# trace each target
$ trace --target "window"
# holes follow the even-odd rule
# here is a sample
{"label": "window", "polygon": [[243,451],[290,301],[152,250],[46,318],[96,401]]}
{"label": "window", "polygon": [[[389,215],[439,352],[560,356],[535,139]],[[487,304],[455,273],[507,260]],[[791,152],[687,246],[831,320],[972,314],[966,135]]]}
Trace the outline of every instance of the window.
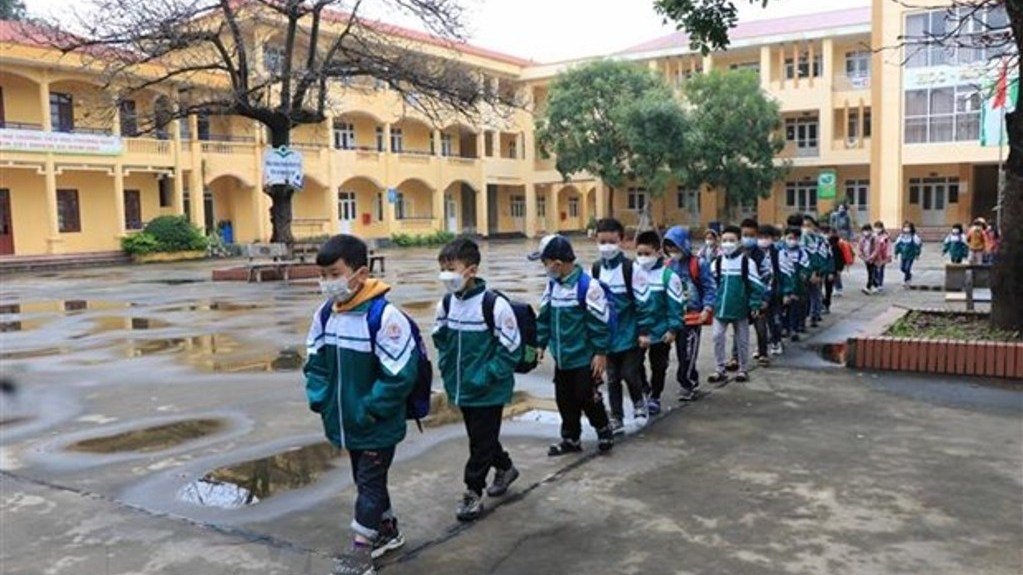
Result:
{"label": "window", "polygon": [[338,196],[339,218],[343,221],[352,221],[356,220],[357,208],[355,192],[347,191],[339,191]]}
{"label": "window", "polygon": [[171,178],[167,177],[162,177],[158,180],[159,206],[162,208],[171,207],[173,202],[173,182]]}
{"label": "window", "polygon": [[760,62],[745,62],[743,63],[734,63],[729,66],[730,70],[747,71],[751,71],[759,76],[760,72]]}
{"label": "window", "polygon": [[786,119],[785,123],[786,133],[786,141],[794,143],[797,149],[797,155],[815,155],[818,148],[818,139],[819,119],[815,116],[805,116],[803,117]]}
{"label": "window", "polygon": [[402,192],[397,192],[395,204],[395,213],[397,219],[404,219],[410,216],[412,211],[411,208],[411,202],[410,200],[406,206],[406,198]]}
{"label": "window", "polygon": [[[871,52],[867,51],[846,52],[845,59],[845,69],[846,76],[852,80],[859,79],[869,79],[870,75]],[[866,87],[866,85],[861,86],[857,85],[856,87]]]}
{"label": "window", "polygon": [[441,156],[448,157],[452,155],[452,138],[451,134],[445,133],[441,133]]}
{"label": "window", "polygon": [[201,141],[209,141],[210,139],[211,128],[210,121],[210,114],[206,111],[202,111],[197,116],[197,123],[198,139]]}
{"label": "window", "polygon": [[863,179],[845,180],[845,200],[851,209],[865,211],[869,204],[869,180]]}
{"label": "window", "polygon": [[628,209],[637,212],[643,211],[647,203],[648,198],[646,190],[643,188],[629,188],[627,197],[628,205]]}
{"label": "window", "polygon": [[74,128],[74,109],[72,96],[68,94],[51,92],[49,97],[50,101],[51,126],[53,130],[63,132],[71,132]]}
{"label": "window", "polygon": [[679,186],[677,190],[677,208],[698,216],[700,212],[700,195],[699,190],[687,189]]}
{"label": "window", "polygon": [[798,66],[792,58],[785,59],[785,75],[786,79],[794,79],[797,75],[798,71],[798,78],[819,77],[823,74],[823,67],[821,55],[818,50],[814,55],[811,63],[808,52],[801,53],[799,57]]}
{"label": "window", "polygon": [[126,230],[138,230],[142,228],[140,190],[124,190],[125,226]]}
{"label": "window", "polygon": [[944,210],[947,204],[958,203],[959,195],[959,179],[955,177],[929,177],[925,178],[909,178],[909,203],[915,205],[922,205],[923,210]]}
{"label": "window", "polygon": [[73,189],[57,189],[57,198],[58,224],[60,233],[73,233],[81,231],[78,191]]}
{"label": "window", "polygon": [[390,143],[392,153],[403,153],[403,136],[402,129],[398,128],[391,128]]}
{"label": "window", "polygon": [[350,150],[356,148],[355,129],[354,124],[345,122],[335,122],[333,131],[334,143],[334,148],[339,149]]}
{"label": "window", "polygon": [[521,195],[514,195],[510,197],[510,209],[511,217],[517,219],[525,218],[525,197]]}
{"label": "window", "polygon": [[278,75],[283,73],[285,53],[282,47],[267,45],[263,45],[263,62],[266,73],[274,75]]}
{"label": "window", "polygon": [[815,181],[809,180],[795,182],[787,182],[785,187],[786,193],[786,207],[801,212],[811,211],[816,211],[817,205],[817,185]]}
{"label": "window", "polygon": [[579,198],[574,196],[568,199],[568,217],[575,218],[579,217]]}
{"label": "window", "polygon": [[536,198],[537,215],[538,219],[546,218],[546,198],[541,196]]}
{"label": "window", "polygon": [[376,150],[379,152],[385,152],[384,133],[384,128],[378,125],[375,130],[376,146]]}
{"label": "window", "polygon": [[[945,8],[907,15],[905,24],[906,66],[911,68],[949,65],[958,66],[988,61],[1001,55],[1008,45],[1002,38],[1010,35],[1004,3],[982,8],[967,5],[957,8]],[[954,42],[941,42],[948,37],[954,37]]]}
{"label": "window", "polygon": [[[850,110],[846,134],[849,139],[855,139],[860,137],[859,130],[859,110]],[[870,109],[864,109],[863,130],[862,138],[869,138],[871,135],[871,113]]]}
{"label": "window", "polygon": [[376,194],[373,203],[373,212],[375,216],[376,221],[381,222],[384,220],[384,203],[385,201],[384,192],[380,192]]}
{"label": "window", "polygon": [[136,137],[138,133],[138,125],[136,107],[136,102],[133,100],[125,100],[119,103],[120,127],[121,137]]}
{"label": "window", "polygon": [[904,142],[909,143],[969,141],[979,139],[981,98],[980,89],[974,85],[964,85],[955,87],[942,87],[905,91]]}

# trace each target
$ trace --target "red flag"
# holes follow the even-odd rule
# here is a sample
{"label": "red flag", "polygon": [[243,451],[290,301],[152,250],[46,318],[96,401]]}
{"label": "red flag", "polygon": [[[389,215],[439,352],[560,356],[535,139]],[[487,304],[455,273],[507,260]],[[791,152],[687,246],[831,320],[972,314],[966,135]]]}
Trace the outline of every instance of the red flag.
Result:
{"label": "red flag", "polygon": [[996,110],[1006,106],[1007,100],[1008,85],[1007,74],[1007,62],[1004,62],[996,84],[991,109]]}

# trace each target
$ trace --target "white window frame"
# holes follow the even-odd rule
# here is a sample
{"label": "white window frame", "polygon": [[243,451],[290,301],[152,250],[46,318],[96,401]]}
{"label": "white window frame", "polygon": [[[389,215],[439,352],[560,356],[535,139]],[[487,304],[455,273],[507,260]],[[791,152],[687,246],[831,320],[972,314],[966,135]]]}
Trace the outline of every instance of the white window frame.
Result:
{"label": "white window frame", "polygon": [[510,198],[510,214],[513,219],[521,219],[525,218],[526,209],[525,196],[523,195],[512,195]]}
{"label": "white window frame", "polygon": [[268,74],[275,75],[282,73],[285,55],[285,51],[283,47],[270,44],[264,44],[262,57],[264,68]]}
{"label": "white window frame", "polygon": [[[861,137],[858,132],[859,118],[859,109],[849,110],[848,123],[846,129],[847,138],[852,139],[856,139]],[[871,108],[864,108],[864,133],[861,138],[871,138]]]}
{"label": "white window frame", "polygon": [[[983,100],[980,88],[975,85],[961,85],[935,87],[903,91],[904,102],[903,140],[904,144],[915,144],[953,142],[970,142],[979,139],[981,110]],[[935,94],[939,91],[952,91],[952,102],[949,110],[935,113]],[[911,96],[924,98],[926,111],[922,114],[909,112]],[[910,129],[916,130],[923,129],[922,138],[918,138],[916,134],[910,139]],[[941,132],[936,130],[937,122],[941,120]],[[944,132],[950,134],[950,138],[940,137]]]}
{"label": "white window frame", "polygon": [[689,189],[682,186],[678,186],[677,191],[677,209],[684,211],[684,212],[698,216],[701,212],[701,195],[699,189]]}
{"label": "white window frame", "polygon": [[[798,59],[798,78],[803,79],[812,77],[817,78],[823,76],[823,63],[821,51],[819,49],[815,51],[813,59],[811,64],[808,51],[800,53]],[[785,58],[785,78],[790,80],[795,79],[797,67],[793,58]]]}
{"label": "white window frame", "polygon": [[[999,56],[998,38],[993,35],[995,29],[1005,29],[1007,19],[1004,4],[980,10],[970,6],[963,6],[953,13],[950,8],[931,9],[906,14],[904,22],[905,50],[905,67],[910,68],[920,68],[942,66],[965,66],[989,61]],[[940,36],[950,32],[956,32],[955,46],[942,46],[935,43],[927,43],[927,37]],[[972,44],[969,39],[976,37]]]}
{"label": "white window frame", "polygon": [[[854,51],[845,53],[845,74],[855,86],[864,88],[869,86],[869,80],[871,73],[871,63],[872,53],[869,51]],[[858,85],[857,82],[864,82],[864,78],[867,82],[863,85]]]}
{"label": "white window frame", "polygon": [[339,190],[338,195],[339,220],[344,221],[356,221],[358,216],[357,203],[357,196],[356,192],[348,190]]}
{"label": "white window frame", "polygon": [[401,128],[394,128],[392,127],[390,135],[390,151],[393,153],[403,153],[404,149],[404,145],[403,132]]}
{"label": "white window frame", "polygon": [[788,209],[799,212],[816,212],[818,204],[818,193],[816,181],[810,180],[785,182],[785,205]]}
{"label": "white window frame", "polygon": [[379,152],[385,152],[385,129],[381,126],[377,126],[375,130],[376,144],[376,150]]}
{"label": "white window frame", "polygon": [[537,215],[538,219],[542,219],[546,218],[546,212],[547,214],[546,205],[546,197],[542,196],[537,196],[536,201]]}
{"label": "white window frame", "polygon": [[452,156],[453,142],[451,134],[445,133],[441,133],[441,155],[444,157],[448,157]]}
{"label": "white window frame", "polygon": [[649,194],[645,188],[629,187],[627,193],[627,209],[636,212],[642,212],[649,202]]}
{"label": "white window frame", "polygon": [[568,213],[568,217],[573,218],[579,218],[579,196],[570,196],[567,201]]}
{"label": "white window frame", "polygon": [[345,122],[339,122],[334,125],[333,133],[334,139],[334,146],[336,149],[351,150],[356,148],[356,142],[355,127],[353,123]]}
{"label": "white window frame", "polygon": [[786,141],[794,143],[801,155],[812,155],[819,150],[820,126],[819,116],[801,116],[796,118],[789,118],[785,120],[785,133]]}
{"label": "white window frame", "polygon": [[395,211],[395,218],[399,220],[408,219],[414,212],[412,198],[407,198],[403,192],[396,192]]}
{"label": "white window frame", "polygon": [[851,211],[864,210],[869,210],[870,184],[870,179],[848,179],[844,181],[845,200]]}

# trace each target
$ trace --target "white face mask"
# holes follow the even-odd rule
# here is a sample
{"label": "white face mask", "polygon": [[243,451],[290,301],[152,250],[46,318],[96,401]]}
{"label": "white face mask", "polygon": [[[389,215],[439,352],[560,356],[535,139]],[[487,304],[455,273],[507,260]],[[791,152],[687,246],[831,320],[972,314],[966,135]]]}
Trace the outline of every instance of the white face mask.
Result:
{"label": "white face mask", "polygon": [[714,249],[716,246],[715,242],[712,240],[705,240],[705,247],[709,249]]}
{"label": "white face mask", "polygon": [[772,241],[769,239],[764,239],[762,238],[757,240],[757,245],[762,249],[766,249],[772,246]]}
{"label": "white face mask", "polygon": [[636,263],[643,269],[648,271],[653,268],[657,261],[657,256],[649,256],[641,255],[636,257]]}
{"label": "white face mask", "polygon": [[729,255],[733,254],[736,250],[738,248],[738,244],[734,242],[722,242],[721,247],[724,254]]}
{"label": "white face mask", "polygon": [[438,279],[443,285],[447,293],[453,293],[461,291],[464,287],[466,283],[466,277],[461,273],[453,271],[443,271],[438,274]]}
{"label": "white face mask", "polygon": [[799,240],[793,239],[789,239],[785,242],[789,248],[797,248],[799,245]]}
{"label": "white face mask", "polygon": [[601,257],[606,260],[610,260],[616,257],[621,251],[619,244],[598,244],[598,250]]}
{"label": "white face mask", "polygon": [[341,277],[333,280],[321,279],[319,281],[320,290],[322,294],[330,298],[337,303],[344,303],[350,300],[356,294],[349,286],[350,278]]}
{"label": "white face mask", "polygon": [[907,235],[911,233],[911,230],[908,228],[903,228],[902,232]]}

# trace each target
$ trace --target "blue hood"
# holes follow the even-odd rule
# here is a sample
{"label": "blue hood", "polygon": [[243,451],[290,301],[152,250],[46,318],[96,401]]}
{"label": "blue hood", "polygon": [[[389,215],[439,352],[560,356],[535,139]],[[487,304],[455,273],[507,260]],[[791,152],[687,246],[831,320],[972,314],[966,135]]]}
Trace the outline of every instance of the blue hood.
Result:
{"label": "blue hood", "polygon": [[683,250],[684,254],[691,254],[691,244],[690,233],[688,229],[682,226],[673,226],[664,234],[664,239],[671,242]]}

